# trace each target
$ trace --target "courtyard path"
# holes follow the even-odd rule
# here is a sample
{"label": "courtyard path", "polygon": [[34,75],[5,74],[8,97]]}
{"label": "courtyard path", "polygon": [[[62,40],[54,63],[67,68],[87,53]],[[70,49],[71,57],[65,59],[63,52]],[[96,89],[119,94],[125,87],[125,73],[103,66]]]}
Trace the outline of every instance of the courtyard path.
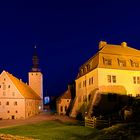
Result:
{"label": "courtyard path", "polygon": [[69,116],[67,116],[51,115],[51,114],[44,112],[41,113],[37,115],[26,119],[12,120],[0,120],[0,128],[5,128],[15,126],[29,124],[34,124],[38,122],[45,121],[49,120],[48,121],[52,120],[66,122],[66,121],[70,121],[74,122],[77,121],[73,119],[68,117]]}

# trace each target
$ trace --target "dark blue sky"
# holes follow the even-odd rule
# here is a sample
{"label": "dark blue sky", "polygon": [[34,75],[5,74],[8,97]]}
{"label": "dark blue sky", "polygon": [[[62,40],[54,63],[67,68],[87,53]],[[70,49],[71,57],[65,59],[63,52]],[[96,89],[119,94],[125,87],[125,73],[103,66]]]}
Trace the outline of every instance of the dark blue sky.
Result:
{"label": "dark blue sky", "polygon": [[0,1],[0,2],[0,70],[6,70],[26,82],[27,80],[27,73],[31,68],[32,64],[33,46],[37,45],[40,62],[40,66],[44,75],[45,87],[44,91],[51,95],[57,95],[63,93],[66,89],[68,83],[73,81],[76,77],[78,72],[79,67],[95,53],[98,49],[98,44],[100,40],[104,40],[112,44],[119,44],[125,40],[129,46],[140,49],[139,43],[140,39],[140,10],[138,1],[120,0],[107,0],[77,1],[66,1],[38,0],[8,0]]}

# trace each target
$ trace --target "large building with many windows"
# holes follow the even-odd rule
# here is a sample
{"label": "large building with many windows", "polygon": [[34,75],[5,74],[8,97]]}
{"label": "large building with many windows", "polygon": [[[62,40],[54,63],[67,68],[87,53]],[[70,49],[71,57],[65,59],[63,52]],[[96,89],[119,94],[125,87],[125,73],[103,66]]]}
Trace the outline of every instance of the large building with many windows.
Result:
{"label": "large building with many windows", "polygon": [[36,54],[33,57],[33,65],[32,69],[29,73],[29,84],[25,83],[20,79],[16,78],[16,77],[6,71],[3,71],[0,75],[0,119],[24,119],[32,116],[37,114],[41,112],[42,108],[43,91],[42,86],[43,82],[42,78],[42,74],[39,68],[38,67],[38,58]]}
{"label": "large building with many windows", "polygon": [[[76,117],[77,113],[81,110],[85,112],[90,116],[93,112],[94,108],[98,108],[100,103],[100,110],[102,110],[101,108],[114,108],[120,103],[124,100],[122,97],[127,96],[140,96],[140,51],[136,49],[129,47],[126,42],[122,42],[121,45],[117,45],[107,44],[107,42],[101,41],[99,44],[99,51],[85,63],[80,67],[78,75],[76,81],[75,79],[76,85],[76,96],[74,100],[73,106],[71,111],[70,116],[75,117]],[[104,95],[106,100],[101,100]],[[97,106],[98,103],[98,107]]]}

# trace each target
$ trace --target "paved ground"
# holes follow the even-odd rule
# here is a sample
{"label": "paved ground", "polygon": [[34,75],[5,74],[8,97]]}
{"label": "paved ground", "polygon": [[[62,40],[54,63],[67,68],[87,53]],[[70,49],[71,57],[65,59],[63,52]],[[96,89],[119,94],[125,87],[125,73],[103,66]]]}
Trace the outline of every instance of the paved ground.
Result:
{"label": "paved ground", "polygon": [[44,112],[40,114],[29,118],[28,119],[16,120],[0,120],[0,128],[5,128],[13,126],[15,126],[27,124],[32,124],[43,121],[48,120],[48,121],[51,120],[56,120],[64,122],[67,121],[77,121],[73,119],[66,116],[52,115],[51,115],[48,113]]}

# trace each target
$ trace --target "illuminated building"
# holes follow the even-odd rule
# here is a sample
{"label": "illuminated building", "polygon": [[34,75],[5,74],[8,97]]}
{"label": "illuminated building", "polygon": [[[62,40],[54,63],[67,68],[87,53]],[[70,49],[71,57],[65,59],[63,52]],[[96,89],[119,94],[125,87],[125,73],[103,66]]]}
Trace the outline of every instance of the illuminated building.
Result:
{"label": "illuminated building", "polygon": [[[11,74],[5,71],[2,72],[0,76],[0,119],[24,119],[35,115],[41,112],[42,108],[42,100],[43,96],[42,89],[42,75],[38,68],[38,65],[36,65],[36,62],[38,62],[38,59],[36,55],[33,56],[33,67],[31,72],[29,72],[29,86],[28,84],[23,82],[22,80],[15,77]],[[34,60],[35,56],[36,58],[36,60]]]}
{"label": "illuminated building", "polygon": [[60,115],[66,115],[67,114],[68,115],[70,110],[71,104],[75,95],[75,87],[74,83],[72,83],[68,85],[68,89],[57,99],[56,103],[57,113]]}
{"label": "illuminated building", "polygon": [[[129,47],[128,47],[126,42],[122,42],[121,45],[117,45],[107,44],[107,42],[101,41],[99,44],[99,51],[85,63],[80,67],[78,75],[76,81],[75,79],[76,85],[76,96],[74,100],[73,106],[71,111],[70,116],[75,117],[84,104],[84,106],[86,113],[90,115],[92,113],[94,106],[96,106],[99,102],[102,96],[105,95],[108,97],[105,99],[109,101],[102,102],[102,108],[107,107],[112,107],[116,100],[120,103],[120,97],[115,96],[118,95],[122,95],[122,96],[126,95],[135,97],[140,95],[140,51],[136,49]],[[108,100],[113,99],[112,103]]]}

